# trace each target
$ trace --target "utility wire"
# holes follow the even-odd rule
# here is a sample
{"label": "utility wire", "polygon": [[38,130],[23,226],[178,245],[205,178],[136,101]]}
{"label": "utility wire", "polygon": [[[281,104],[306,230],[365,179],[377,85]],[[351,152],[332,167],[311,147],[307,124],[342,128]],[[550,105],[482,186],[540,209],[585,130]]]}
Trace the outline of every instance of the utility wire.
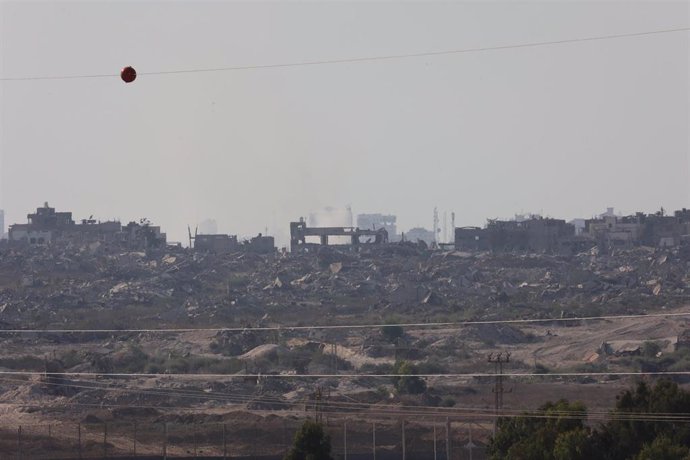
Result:
{"label": "utility wire", "polygon": [[[287,63],[208,68],[189,69],[162,71],[138,72],[138,75],[162,75],[217,72],[296,67],[366,62],[381,61],[460,54],[546,46],[637,37],[689,31],[690,27],[682,27],[630,33],[602,35],[569,39],[521,43],[496,46],[479,47],[450,50],[364,57],[306,61]],[[43,76],[1,77],[0,81],[56,80],[61,80],[87,78],[118,78],[119,74],[83,74],[81,75]]]}
{"label": "utility wire", "polygon": [[[321,412],[337,415],[346,415],[344,411],[362,410],[370,415],[401,417],[463,417],[519,417],[549,419],[578,419],[644,421],[690,422],[690,413],[662,413],[594,411],[568,411],[504,409],[497,415],[493,409],[470,407],[441,408],[430,406],[384,406],[362,403],[357,407],[352,407],[346,403],[326,401],[320,401]],[[75,406],[120,408],[118,407],[137,408],[168,409],[200,411],[208,408],[194,408],[178,405],[153,405],[133,404],[129,402],[125,404],[107,403],[79,403],[70,401],[58,405],[69,407]],[[297,401],[293,402],[262,397],[245,400],[233,401],[242,404],[250,402],[269,402],[273,404],[288,406],[299,406],[304,405],[305,401]],[[5,405],[23,407],[30,407],[42,406],[41,404],[21,403],[0,403],[0,405]],[[83,386],[78,386],[65,383],[44,383],[52,385],[83,388]],[[309,409],[286,409],[298,413],[309,412]],[[258,408],[251,411],[273,411],[273,409],[262,409]]]}
{"label": "utility wire", "polygon": [[[343,416],[343,410],[359,410],[366,411],[368,415],[419,416],[432,416],[473,417],[480,416],[497,417],[558,418],[581,419],[585,418],[601,420],[656,421],[671,421],[690,422],[690,413],[675,413],[661,412],[655,413],[590,410],[582,411],[510,409],[503,409],[497,416],[494,409],[490,409],[475,407],[464,407],[442,408],[431,406],[382,406],[377,404],[340,402],[327,400],[320,403],[321,407],[325,412]],[[240,404],[267,402],[280,405],[291,406],[308,404],[312,401],[287,401],[281,398],[258,395],[217,395],[228,401]],[[116,407],[128,407],[166,409],[204,410],[204,408],[193,408],[177,405],[160,405],[112,404],[108,403],[90,404],[68,402],[65,406]],[[124,388],[102,387],[90,385],[79,385],[67,382],[41,382],[41,384],[75,388],[125,392],[152,393],[152,391],[133,388]],[[156,394],[160,396],[189,397],[184,395],[179,395],[177,390],[170,389]],[[24,380],[0,378],[0,380],[27,383],[31,383]],[[20,406],[36,406],[31,404],[11,403]],[[260,411],[263,409],[251,409]]]}
{"label": "utility wire", "polygon": [[[56,372],[34,371],[8,371],[2,370],[0,375],[61,377],[59,376],[92,377],[122,377],[145,378],[194,378],[217,379],[236,379],[240,378],[263,379],[300,378],[332,378],[337,379],[374,378],[397,378],[403,376],[399,374],[386,373],[368,374],[245,374],[193,373],[111,373],[89,372]],[[654,372],[576,372],[554,373],[502,373],[504,377],[535,377],[550,378],[598,376],[613,376],[617,377],[640,376],[681,376],[690,375],[690,371],[658,371]],[[496,373],[434,373],[432,374],[412,374],[421,378],[478,378],[495,377]]]}
{"label": "utility wire", "polygon": [[[73,388],[115,392],[145,394],[149,395],[196,399],[206,399],[216,401],[238,403],[265,402],[290,406],[308,404],[313,400],[305,400],[289,401],[282,398],[264,395],[204,393],[172,389],[148,389],[144,387],[108,387],[91,384],[83,384],[79,383],[65,382],[40,382],[41,385],[48,385]],[[435,415],[452,415],[457,411],[486,412],[490,415],[495,413],[495,409],[469,406],[456,406],[449,408],[421,405],[416,406],[394,405],[385,406],[370,403],[322,400],[319,405],[349,410],[377,410],[381,409],[398,411],[405,410],[426,410],[435,412]],[[518,409],[503,408],[501,414],[506,415],[520,415],[532,413],[545,414],[544,410]],[[653,417],[658,418],[670,417],[675,418],[690,418],[690,413],[676,412],[655,412]],[[547,415],[582,416],[583,411],[576,411],[556,410],[550,409]],[[621,412],[616,414],[623,418],[628,417],[649,416],[649,413],[641,412]],[[586,409],[586,415],[611,415],[611,410]],[[35,383],[24,380],[0,378],[0,381],[19,383]],[[186,406],[152,406],[162,408],[185,409]],[[429,412],[418,412],[427,414]]]}
{"label": "utility wire", "polygon": [[473,320],[453,322],[396,323],[329,325],[273,326],[263,327],[229,327],[201,328],[170,328],[148,329],[19,329],[0,329],[0,334],[44,334],[73,333],[178,333],[201,332],[249,332],[319,330],[348,329],[370,329],[394,326],[419,328],[462,327],[477,325],[508,324],[530,324],[560,322],[575,322],[584,321],[638,319],[686,317],[690,317],[690,312],[678,312],[674,313],[655,313],[639,315],[613,315],[574,317],[500,320]]}

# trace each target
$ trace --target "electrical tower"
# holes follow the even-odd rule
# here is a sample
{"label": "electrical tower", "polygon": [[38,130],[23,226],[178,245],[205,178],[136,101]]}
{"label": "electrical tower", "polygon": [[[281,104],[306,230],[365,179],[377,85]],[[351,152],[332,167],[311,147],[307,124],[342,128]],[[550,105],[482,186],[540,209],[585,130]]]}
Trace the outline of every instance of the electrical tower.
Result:
{"label": "electrical tower", "polygon": [[438,245],[439,219],[437,207],[434,207],[433,214],[433,243],[436,248]]}
{"label": "electrical tower", "polygon": [[324,396],[323,391],[321,386],[317,386],[316,390],[312,395],[314,402],[314,407],[313,405],[315,416],[315,421],[321,424],[322,420],[322,413],[323,407],[322,407]]}
{"label": "electrical tower", "polygon": [[488,354],[488,362],[494,364],[495,370],[495,386],[493,391],[495,398],[495,415],[498,416],[503,406],[503,395],[504,391],[503,384],[503,364],[508,363],[511,355],[509,351],[504,353],[500,352],[496,354],[492,353]]}

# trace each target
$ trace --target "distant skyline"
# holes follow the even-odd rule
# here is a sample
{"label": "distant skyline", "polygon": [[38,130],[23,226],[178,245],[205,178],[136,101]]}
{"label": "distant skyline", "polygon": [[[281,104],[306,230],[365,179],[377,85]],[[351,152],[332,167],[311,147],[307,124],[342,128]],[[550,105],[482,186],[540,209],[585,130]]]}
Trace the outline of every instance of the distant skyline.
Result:
{"label": "distant skyline", "polygon": [[690,34],[683,32],[591,42],[395,60],[225,72],[142,76],[126,85],[115,76],[126,64],[146,72],[327,60],[495,46],[684,27],[690,25],[690,5],[686,2],[418,2],[414,3],[164,2],[4,2],[0,3],[0,77],[113,74],[113,78],[0,81],[0,209],[5,209],[5,223],[24,222],[27,214],[45,202],[80,217],[131,220],[147,217],[167,231],[170,240],[186,241],[187,228],[213,218],[222,232],[250,236],[269,229],[285,245],[289,222],[324,208],[351,206],[355,214],[375,212],[397,215],[400,231],[415,227],[431,228],[433,208],[456,213],[456,225],[483,225],[487,219],[531,212],[566,219],[592,216],[612,207],[624,214],[690,207]]}
{"label": "distant skyline", "polygon": [[[539,217],[560,219],[570,222],[608,215],[625,216],[645,211],[636,211],[627,213],[621,212],[614,207],[608,207],[598,212],[594,212],[590,215],[576,216],[544,215],[539,213],[527,212],[514,213],[510,216],[488,217],[480,224],[467,224],[456,220],[455,227],[484,227],[489,219],[508,220],[520,220],[535,217]],[[218,233],[236,235],[241,240],[250,238],[259,233],[266,233],[260,230],[252,234],[239,234],[231,229],[218,228],[215,219],[207,218],[196,224],[190,225],[191,232],[201,234],[214,234]],[[303,216],[311,226],[345,226],[356,225],[345,219],[347,208],[338,209],[330,207],[319,211],[322,213],[326,211],[332,212],[332,218],[327,221],[313,222],[315,213],[308,216]],[[439,210],[439,242],[452,242],[454,238],[453,234],[454,230],[450,220],[451,211]],[[280,238],[276,240],[277,247],[289,247],[289,222],[284,222],[284,230],[278,229],[278,234]],[[423,224],[402,229],[398,228],[398,234],[402,234],[416,228],[423,228],[431,231],[433,227],[433,220],[427,225]],[[169,242],[178,242],[188,247],[188,238],[173,240],[169,238]],[[124,224],[130,221],[137,221],[136,217],[125,219],[115,219]],[[90,216],[78,216],[73,214],[74,221],[78,222]],[[680,209],[663,209],[667,214],[671,215]],[[20,221],[6,223],[7,227],[15,223],[26,223],[26,219]],[[2,224],[4,210],[0,209],[0,224]],[[661,211],[659,209],[644,213],[651,214]],[[69,209],[56,208],[57,211],[70,211]],[[364,212],[353,214],[355,218],[360,214],[368,214]],[[443,220],[444,211],[449,219]],[[162,226],[161,231],[167,233],[167,229]],[[36,211],[32,208],[27,214]],[[160,225],[153,220],[152,224]],[[446,224],[448,232],[444,232]],[[111,219],[96,219],[102,221]],[[346,243],[345,239],[339,243]]]}

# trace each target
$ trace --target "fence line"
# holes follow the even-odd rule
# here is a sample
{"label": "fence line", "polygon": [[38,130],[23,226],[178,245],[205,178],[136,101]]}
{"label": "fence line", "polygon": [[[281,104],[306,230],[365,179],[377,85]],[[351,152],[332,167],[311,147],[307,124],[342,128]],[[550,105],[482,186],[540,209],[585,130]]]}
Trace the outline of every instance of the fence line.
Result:
{"label": "fence line", "polygon": [[[305,419],[269,417],[255,424],[237,426],[229,422],[213,422],[191,423],[170,422],[144,423],[140,422],[60,423],[41,425],[25,425],[0,428],[0,459],[78,459],[85,460],[98,458],[143,459],[193,458],[198,459],[240,459],[245,458],[282,459],[290,449],[295,435]],[[414,458],[422,460],[479,459],[484,458],[483,443],[491,432],[492,421],[474,422],[436,419],[431,421],[406,419],[371,422],[351,417],[331,418],[323,422],[326,433],[331,437],[333,458],[345,460],[373,459],[378,460]]]}

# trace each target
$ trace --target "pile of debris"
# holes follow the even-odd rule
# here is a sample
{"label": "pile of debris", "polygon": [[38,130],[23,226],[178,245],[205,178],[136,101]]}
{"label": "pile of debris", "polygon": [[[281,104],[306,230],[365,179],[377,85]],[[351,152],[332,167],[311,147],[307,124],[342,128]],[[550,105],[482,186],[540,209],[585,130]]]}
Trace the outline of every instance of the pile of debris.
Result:
{"label": "pile of debris", "polygon": [[172,318],[211,322],[221,318],[229,323],[244,317],[255,324],[262,317],[264,322],[279,321],[281,314],[313,308],[329,307],[345,314],[369,312],[383,316],[412,314],[433,315],[464,312],[472,318],[512,317],[547,317],[620,312],[641,312],[649,309],[679,305],[690,297],[689,257],[685,253],[666,249],[640,248],[603,253],[595,249],[573,256],[559,256],[539,254],[503,254],[432,251],[416,244],[402,243],[363,248],[357,252],[344,252],[325,246],[316,252],[292,254],[257,254],[253,253],[201,254],[178,248],[145,252],[109,252],[103,247],[60,246],[16,248],[0,247],[0,320],[3,327],[32,323],[39,327],[69,322],[86,310],[117,311],[124,308],[141,307],[141,316],[146,316],[147,308],[163,323]]}

